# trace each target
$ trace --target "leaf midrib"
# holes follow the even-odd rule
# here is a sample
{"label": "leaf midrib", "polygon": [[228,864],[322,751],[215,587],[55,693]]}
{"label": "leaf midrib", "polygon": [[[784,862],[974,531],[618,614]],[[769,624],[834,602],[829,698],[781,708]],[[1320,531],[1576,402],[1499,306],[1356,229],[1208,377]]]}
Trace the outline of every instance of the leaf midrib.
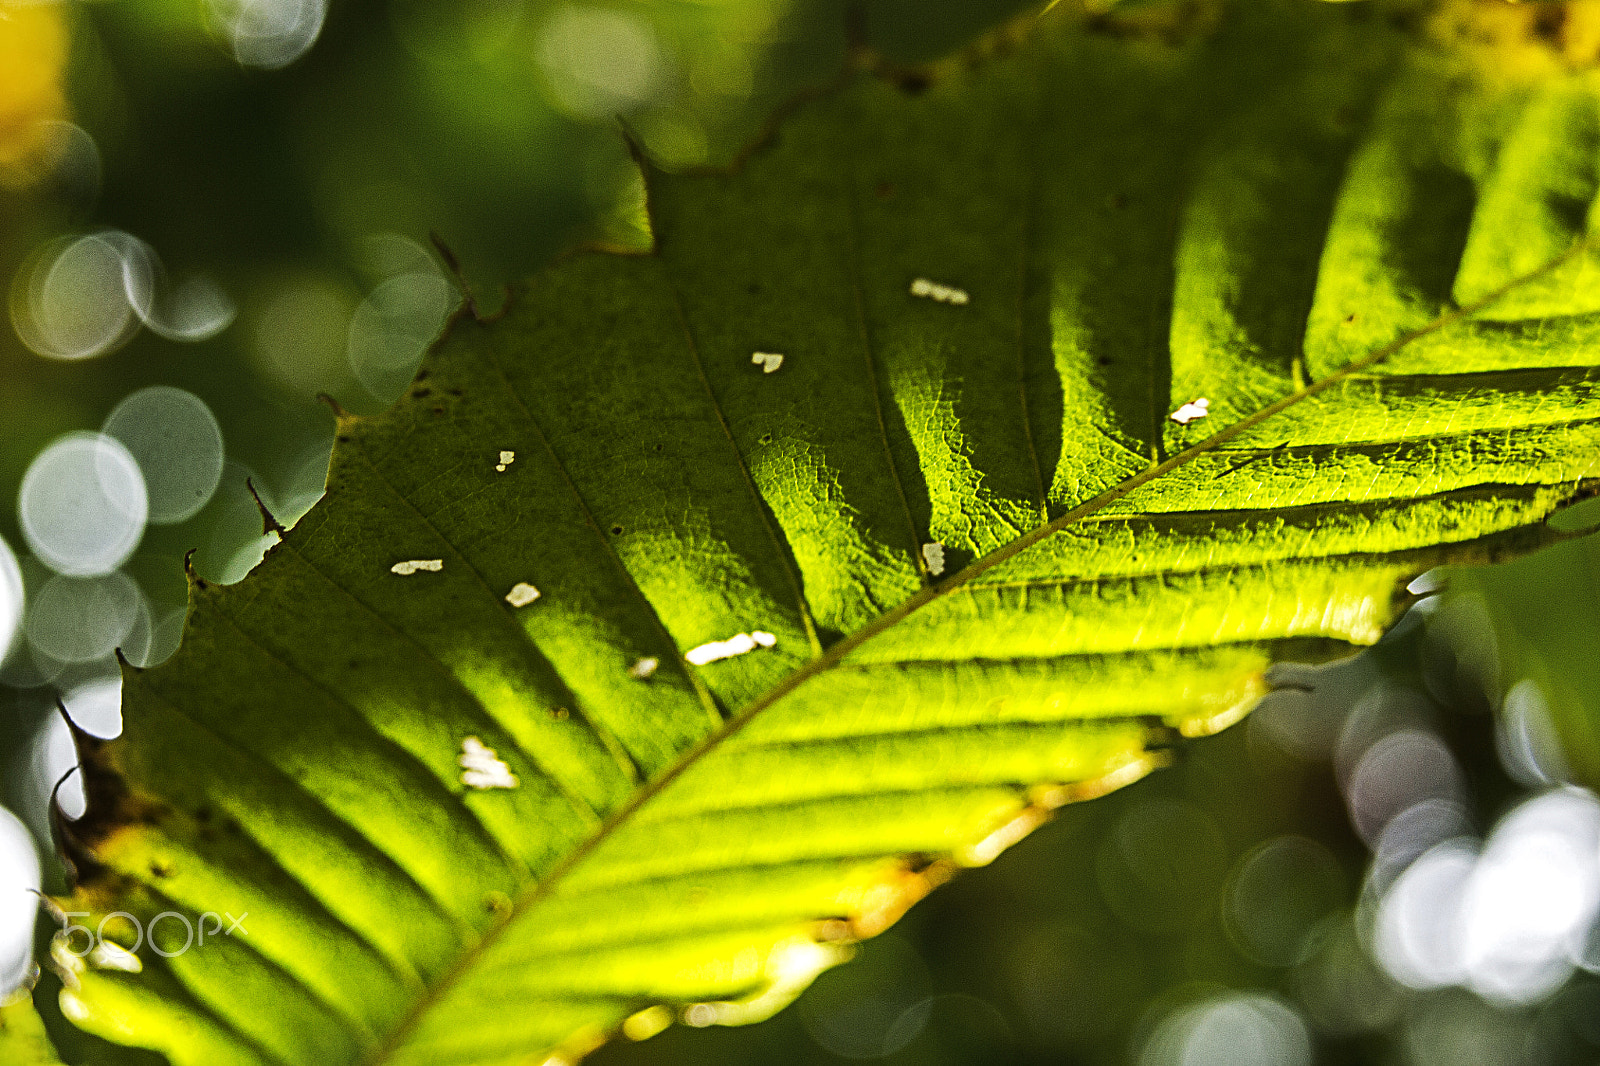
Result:
{"label": "leaf midrib", "polygon": [[364,1066],[385,1066],[420,1021],[517,920],[553,893],[555,887],[642,808],[691,767],[732,739],[764,711],[813,678],[834,668],[856,649],[932,603],[1070,525],[1096,513],[1151,482],[1169,474],[1284,411],[1381,362],[1413,342],[1487,308],[1515,290],[1555,270],[1592,246],[1593,239],[1585,236],[1559,256],[1476,299],[1401,335],[1361,358],[1251,414],[1160,463],[1151,466],[978,559],[943,580],[933,583],[825,649],[821,654],[795,670],[680,755],[663,773],[645,784],[545,876],[514,900],[505,917],[465,950],[455,964],[423,994]]}

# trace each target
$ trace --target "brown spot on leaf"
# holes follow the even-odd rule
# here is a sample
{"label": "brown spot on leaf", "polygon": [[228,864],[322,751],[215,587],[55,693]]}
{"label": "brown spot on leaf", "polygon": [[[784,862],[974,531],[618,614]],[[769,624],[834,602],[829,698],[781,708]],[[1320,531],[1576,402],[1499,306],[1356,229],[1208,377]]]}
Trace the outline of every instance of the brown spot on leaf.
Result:
{"label": "brown spot on leaf", "polygon": [[[949,880],[956,870],[952,863],[942,859],[920,866],[925,856],[909,856],[900,867],[878,882],[866,887],[859,897],[858,906],[849,919],[851,936],[855,939],[866,939],[879,934],[891,926],[913,906],[935,888]],[[915,863],[920,869],[911,869]]]}
{"label": "brown spot on leaf", "polygon": [[1568,22],[1568,10],[1566,5],[1558,3],[1539,4],[1534,14],[1532,31],[1534,36],[1557,48],[1563,45],[1563,32]]}
{"label": "brown spot on leaf", "polygon": [[74,868],[79,886],[103,883],[112,872],[98,860],[97,854],[112,838],[135,829],[157,825],[172,812],[165,804],[133,793],[114,764],[106,743],[74,729],[86,799],[86,813],[74,822],[60,821],[56,827],[63,856]]}
{"label": "brown spot on leaf", "polygon": [[907,71],[899,74],[895,79],[895,83],[902,91],[912,96],[918,96],[926,92],[931,85],[931,78],[923,71]]}

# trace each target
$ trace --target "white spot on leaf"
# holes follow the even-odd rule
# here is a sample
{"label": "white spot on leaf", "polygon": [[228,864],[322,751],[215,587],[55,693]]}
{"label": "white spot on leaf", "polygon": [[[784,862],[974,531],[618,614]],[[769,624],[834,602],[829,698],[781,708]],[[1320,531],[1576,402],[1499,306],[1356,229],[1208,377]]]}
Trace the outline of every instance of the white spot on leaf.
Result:
{"label": "white spot on leaf", "polygon": [[527,605],[540,598],[541,594],[537,588],[525,582],[519,582],[508,592],[504,598],[511,606],[519,608]]}
{"label": "white spot on leaf", "polygon": [[59,995],[59,1003],[63,1014],[71,1020],[82,1022],[90,1018],[92,1013],[81,997],[69,989],[62,991]]}
{"label": "white spot on leaf", "polygon": [[419,559],[399,562],[390,567],[391,572],[399,575],[406,576],[422,571],[438,572],[442,571],[443,559],[435,559],[427,560]]}
{"label": "white spot on leaf", "polygon": [[497,472],[504,472],[513,462],[515,458],[515,452],[511,450],[501,450],[499,453],[499,461],[495,468]]}
{"label": "white spot on leaf", "polygon": [[136,955],[112,941],[101,939],[88,954],[89,965],[102,970],[113,970],[135,974],[143,972],[142,962]]}
{"label": "white spot on leaf", "polygon": [[945,549],[943,543],[935,541],[927,543],[922,546],[922,554],[929,573],[935,577],[941,576],[945,568]]}
{"label": "white spot on leaf", "polygon": [[775,353],[754,352],[750,361],[754,364],[762,366],[764,373],[774,373],[783,363],[784,355]]}
{"label": "white spot on leaf", "polygon": [[917,278],[911,284],[910,291],[912,295],[955,305],[966,305],[969,301],[969,294],[964,290],[934,282],[926,278]]}
{"label": "white spot on leaf", "polygon": [[659,666],[659,659],[652,657],[638,659],[628,670],[629,676],[639,680],[647,679],[655,673]]}
{"label": "white spot on leaf", "polygon": [[1194,420],[1207,417],[1209,402],[1207,398],[1202,397],[1183,405],[1169,416],[1174,422],[1184,426]]}
{"label": "white spot on leaf", "polygon": [[477,736],[466,736],[462,743],[462,752],[457,761],[462,768],[461,781],[468,787],[480,790],[495,788],[515,789],[521,783],[510,771],[509,766],[498,758],[495,749],[485,747]]}
{"label": "white spot on leaf", "polygon": [[752,633],[740,633],[724,641],[709,642],[693,649],[685,654],[685,659],[693,665],[701,665],[741,655],[753,650],[757,647],[772,647],[776,642],[776,636],[763,631],[756,631]]}

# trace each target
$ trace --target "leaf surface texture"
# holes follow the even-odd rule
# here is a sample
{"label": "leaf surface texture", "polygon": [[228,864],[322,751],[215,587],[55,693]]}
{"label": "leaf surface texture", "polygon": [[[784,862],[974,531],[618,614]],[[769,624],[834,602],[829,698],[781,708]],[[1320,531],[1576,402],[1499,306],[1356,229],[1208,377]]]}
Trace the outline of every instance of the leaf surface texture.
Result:
{"label": "leaf surface texture", "polygon": [[[183,649],[162,667],[124,672],[126,736],[93,755],[95,809],[81,830],[98,862],[78,896],[93,912],[248,914],[248,935],[218,935],[169,959],[145,946],[142,974],[87,969],[63,1006],[85,1029],[193,1064],[490,1066],[578,1056],[629,1020],[636,1036],[677,1015],[697,1024],[764,1017],[961,865],[987,862],[1061,804],[1137,779],[1182,741],[1234,722],[1262,692],[1267,665],[1375,641],[1395,616],[1405,582],[1431,565],[1522,552],[1552,539],[1542,520],[1600,475],[1598,266],[1584,244],[1598,181],[1600,106],[1594,79],[1525,44],[1515,69],[1340,7],[1258,0],[1182,21],[1163,5],[1085,21],[1059,12],[919,81],[867,75],[798,109],[732,173],[648,176],[656,249],[650,256],[579,254],[518,289],[497,321],[459,317],[398,406],[377,418],[341,418],[326,496],[239,585],[193,584]],[[153,940],[173,952],[184,930],[169,919]],[[1170,414],[1204,397],[1207,415],[1180,425]]]}

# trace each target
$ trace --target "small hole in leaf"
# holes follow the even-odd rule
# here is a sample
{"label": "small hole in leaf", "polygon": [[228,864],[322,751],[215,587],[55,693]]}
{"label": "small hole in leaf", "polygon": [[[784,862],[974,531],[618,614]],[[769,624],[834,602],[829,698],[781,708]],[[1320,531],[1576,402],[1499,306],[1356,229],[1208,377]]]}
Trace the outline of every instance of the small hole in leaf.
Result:
{"label": "small hole in leaf", "polygon": [[771,443],[773,439],[772,434],[768,433],[769,434],[763,434],[759,439],[759,443],[765,445]]}
{"label": "small hole in leaf", "polygon": [[664,445],[658,442],[654,447],[655,452],[660,452],[664,450]]}
{"label": "small hole in leaf", "polygon": [[1352,312],[1353,313],[1348,314],[1344,320],[1346,324],[1354,322],[1356,318],[1356,314]]}
{"label": "small hole in leaf", "polygon": [[615,525],[611,527],[611,532],[615,535],[621,535],[624,530],[622,525]]}

